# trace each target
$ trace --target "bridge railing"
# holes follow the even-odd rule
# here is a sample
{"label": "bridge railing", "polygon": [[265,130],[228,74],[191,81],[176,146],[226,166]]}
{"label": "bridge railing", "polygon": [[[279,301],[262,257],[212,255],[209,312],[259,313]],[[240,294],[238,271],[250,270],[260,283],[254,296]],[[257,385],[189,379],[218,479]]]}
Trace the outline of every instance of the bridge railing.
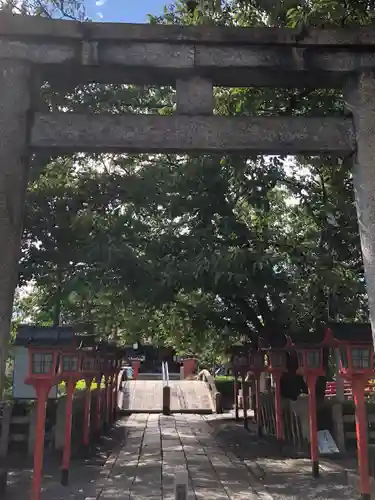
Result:
{"label": "bridge railing", "polygon": [[162,374],[164,385],[169,386],[169,371],[168,362],[164,362],[163,360],[162,365]]}
{"label": "bridge railing", "polygon": [[167,362],[162,361],[162,366],[163,388],[162,397],[162,411],[164,415],[170,415],[171,411],[171,389],[169,385],[169,373],[168,362]]}
{"label": "bridge railing", "polygon": [[210,392],[212,405],[213,410],[217,413],[222,413],[221,396],[220,392],[217,390],[214,377],[207,369],[202,369],[197,376],[197,379],[206,382]]}
{"label": "bridge railing", "polygon": [[[330,398],[336,397],[337,393],[337,385],[336,381],[326,381],[325,397]],[[345,399],[349,400],[352,399],[352,386],[351,382],[348,381],[344,381],[344,395]],[[372,383],[368,383],[365,389],[365,394],[369,394],[374,392],[374,386]]]}

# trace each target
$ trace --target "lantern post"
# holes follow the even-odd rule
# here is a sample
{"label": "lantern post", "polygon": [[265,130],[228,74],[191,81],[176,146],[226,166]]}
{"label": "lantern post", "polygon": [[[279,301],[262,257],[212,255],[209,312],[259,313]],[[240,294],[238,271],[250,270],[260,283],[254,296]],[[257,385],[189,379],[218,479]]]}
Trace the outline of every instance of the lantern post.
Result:
{"label": "lantern post", "polygon": [[103,376],[103,371],[104,361],[100,356],[97,363],[96,373],[97,389],[96,409],[95,428],[95,432],[100,435],[102,423],[103,399],[102,394],[102,389],[101,385]]}
{"label": "lantern post", "polygon": [[239,419],[239,412],[238,391],[239,387],[238,380],[239,369],[238,364],[238,356],[235,355],[235,348],[232,346],[227,346],[226,352],[230,358],[231,367],[233,376],[233,398],[235,413],[235,420],[238,421]]}
{"label": "lantern post", "polygon": [[275,403],[276,425],[276,437],[279,442],[283,441],[284,437],[283,419],[281,401],[280,383],[282,374],[286,371],[286,352],[282,350],[276,349],[271,348],[268,352],[266,356],[266,371],[272,374],[275,384]]}
{"label": "lantern post", "polygon": [[242,352],[237,352],[239,353],[234,354],[232,359],[233,369],[235,376],[235,404],[236,420],[238,420],[238,393],[237,376],[240,375],[242,379],[243,408],[244,420],[244,426],[246,429],[248,424],[247,419],[247,403],[245,400],[246,389],[245,385],[245,380],[246,374],[248,370],[248,356]]}
{"label": "lantern post", "polygon": [[104,385],[105,385],[103,393],[103,403],[104,425],[105,431],[110,426],[111,400],[111,374],[112,360],[107,352],[102,359],[102,371],[104,378]]}
{"label": "lantern post", "polygon": [[118,405],[118,401],[119,381],[119,375],[121,371],[121,358],[119,353],[118,353],[115,364],[115,382],[114,391],[113,412],[113,418],[115,422],[117,418]]}
{"label": "lantern post", "polygon": [[117,361],[116,357],[112,356],[110,360],[109,371],[110,369],[110,380],[109,391],[110,389],[109,396],[109,407],[108,414],[110,426],[113,423],[114,419],[114,413],[115,391],[116,380],[117,368]]}
{"label": "lantern post", "polygon": [[82,360],[81,353],[76,350],[72,351],[65,351],[61,353],[60,360],[59,372],[61,379],[65,381],[66,385],[66,408],[65,417],[64,440],[64,446],[61,473],[61,483],[63,486],[67,486],[69,482],[69,474],[71,454],[71,437],[72,425],[73,403],[74,393],[76,384],[82,375]]}
{"label": "lantern post", "polygon": [[255,415],[256,424],[257,428],[257,433],[259,437],[262,433],[261,414],[261,408],[260,385],[260,377],[265,368],[265,359],[264,353],[260,350],[253,350],[250,354],[249,360],[250,370],[254,377],[255,381],[256,402]]}
{"label": "lantern post", "polygon": [[113,366],[114,364],[114,360],[112,356],[107,358],[107,391],[106,396],[107,400],[106,405],[106,422],[108,427],[110,427],[112,423],[113,393],[113,388],[114,370]]}
{"label": "lantern post", "polygon": [[355,406],[358,464],[360,479],[360,489],[361,499],[366,500],[370,500],[371,496],[371,491],[368,458],[368,448],[367,437],[368,427],[365,403],[365,390],[368,380],[374,371],[374,352],[372,342],[341,342],[339,347],[340,365],[339,371],[344,378],[352,382],[353,399]]}
{"label": "lantern post", "polygon": [[92,393],[91,389],[92,383],[95,377],[98,370],[98,359],[96,355],[92,352],[86,352],[83,354],[82,367],[83,376],[85,381],[84,413],[83,422],[83,443],[84,451],[86,454],[89,450],[90,445],[91,425],[91,411]]}
{"label": "lantern post", "polygon": [[300,347],[296,347],[299,369],[298,367],[297,373],[304,376],[308,388],[309,408],[310,445],[310,449],[312,465],[312,476],[315,478],[319,477],[319,454],[317,432],[317,423],[316,392],[316,386],[317,378],[324,375],[323,360],[323,351],[322,347],[318,347],[308,346]]}
{"label": "lantern post", "polygon": [[235,420],[238,421],[239,419],[239,411],[238,392],[238,372],[233,370],[234,380],[234,385],[233,389],[234,393],[233,392],[235,411]]}
{"label": "lantern post", "polygon": [[24,382],[31,385],[35,388],[37,399],[37,410],[36,435],[34,453],[34,466],[30,500],[40,500],[43,474],[43,462],[45,431],[46,407],[49,393],[52,387],[58,383],[58,378],[56,375],[58,360],[58,350],[56,347],[44,348],[28,347],[29,363],[28,376]]}

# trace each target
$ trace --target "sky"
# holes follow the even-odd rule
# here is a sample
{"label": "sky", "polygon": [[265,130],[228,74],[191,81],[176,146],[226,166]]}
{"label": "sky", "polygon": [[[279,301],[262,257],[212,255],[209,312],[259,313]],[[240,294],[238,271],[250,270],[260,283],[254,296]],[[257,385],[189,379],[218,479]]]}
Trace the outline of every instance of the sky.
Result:
{"label": "sky", "polygon": [[85,3],[87,15],[94,21],[101,21],[112,22],[116,21],[121,22],[143,23],[147,22],[147,14],[160,15],[163,11],[164,5],[172,3],[172,0],[86,0]]}

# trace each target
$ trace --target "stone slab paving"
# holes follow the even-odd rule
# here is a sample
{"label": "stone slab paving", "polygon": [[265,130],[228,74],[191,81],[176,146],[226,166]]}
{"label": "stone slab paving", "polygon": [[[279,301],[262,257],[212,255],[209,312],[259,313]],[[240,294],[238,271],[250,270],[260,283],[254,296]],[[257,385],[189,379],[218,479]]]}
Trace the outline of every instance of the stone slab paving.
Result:
{"label": "stone slab paving", "polygon": [[230,458],[238,473],[248,471],[254,479],[253,487],[262,498],[271,500],[295,500],[305,499],[314,500],[359,499],[360,495],[355,490],[348,486],[344,470],[336,464],[326,460],[321,460],[321,476],[318,480],[311,477],[311,464],[309,459],[282,455],[267,438],[258,438],[255,433],[250,433],[244,429],[242,423],[237,424],[231,420],[224,421],[220,416],[214,415],[206,417],[202,417],[210,426],[217,443],[221,448],[226,450],[226,455]]}
{"label": "stone slab paving", "polygon": [[111,468],[100,485],[95,498],[99,500],[142,500],[147,499],[174,500],[174,479],[177,471],[188,471],[189,483],[189,500],[259,500],[299,500],[303,498],[314,500],[323,499],[330,500],[359,498],[358,494],[344,483],[344,474],[326,465],[319,480],[313,480],[310,475],[310,465],[309,460],[286,458],[275,452],[274,445],[247,432],[241,426],[224,417],[177,414],[170,417],[154,415],[133,415],[128,422],[128,435],[127,442],[113,459]]}
{"label": "stone slab paving", "polygon": [[[95,452],[89,459],[72,458],[70,472],[70,483],[68,487],[61,487],[60,482],[61,457],[54,453],[45,452],[44,469],[44,475],[41,496],[41,500],[84,500],[92,495],[95,499],[98,483],[106,467],[114,453],[118,453],[125,438],[127,430],[126,419],[120,419],[109,434],[102,437],[101,441],[95,445]],[[26,457],[22,460],[15,458],[8,465],[8,485],[5,500],[27,500],[29,496],[32,474],[32,460]]]}
{"label": "stone slab paving", "polygon": [[[335,467],[325,464],[320,480],[313,480],[310,475],[310,464],[308,460],[282,456],[270,442],[244,430],[241,424],[235,423],[230,415],[206,415],[176,414],[169,417],[156,414],[134,414],[118,422],[115,436],[111,438],[98,457],[85,461],[73,461],[70,486],[65,488],[59,485],[59,464],[48,461],[41,500],[174,500],[174,484],[176,472],[183,471],[188,472],[189,490],[189,500],[315,500],[358,499],[358,493],[346,485],[343,472],[339,473]],[[30,472],[18,483],[10,486],[6,499],[28,499]]]}

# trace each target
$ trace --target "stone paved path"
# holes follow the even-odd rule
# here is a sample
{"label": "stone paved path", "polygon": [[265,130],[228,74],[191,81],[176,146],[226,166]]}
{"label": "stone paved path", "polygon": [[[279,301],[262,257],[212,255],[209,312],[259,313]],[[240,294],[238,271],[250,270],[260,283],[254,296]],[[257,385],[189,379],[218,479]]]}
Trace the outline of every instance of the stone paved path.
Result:
{"label": "stone paved path", "polygon": [[[116,438],[111,441],[112,452],[106,462],[101,458],[84,462],[75,462],[71,472],[71,484],[66,489],[58,484],[58,464],[47,464],[47,475],[44,482],[43,500],[174,500],[174,483],[176,471],[188,471],[189,483],[189,500],[339,500],[360,498],[357,492],[347,486],[342,472],[328,463],[323,464],[321,479],[313,480],[310,475],[310,462],[305,459],[286,459],[276,452],[273,445],[244,430],[241,424],[237,424],[227,415],[204,415],[176,414],[170,417],[154,414],[135,414],[118,422]],[[11,500],[28,498],[27,492],[29,485],[27,480],[17,488],[11,487],[6,498]]]}
{"label": "stone paved path", "polygon": [[313,480],[310,476],[310,464],[308,460],[298,459],[286,459],[276,455],[273,446],[266,441],[261,441],[244,430],[241,426],[217,416],[177,415],[169,417],[154,415],[133,415],[128,422],[128,435],[126,443],[112,461],[107,471],[107,476],[101,483],[95,497],[101,500],[115,499],[120,500],[173,500],[175,471],[188,470],[189,478],[189,499],[204,500],[299,500],[303,498],[311,500],[325,499],[329,500],[358,498],[358,494],[345,484],[343,473],[337,472],[335,468],[325,464],[320,480]]}

